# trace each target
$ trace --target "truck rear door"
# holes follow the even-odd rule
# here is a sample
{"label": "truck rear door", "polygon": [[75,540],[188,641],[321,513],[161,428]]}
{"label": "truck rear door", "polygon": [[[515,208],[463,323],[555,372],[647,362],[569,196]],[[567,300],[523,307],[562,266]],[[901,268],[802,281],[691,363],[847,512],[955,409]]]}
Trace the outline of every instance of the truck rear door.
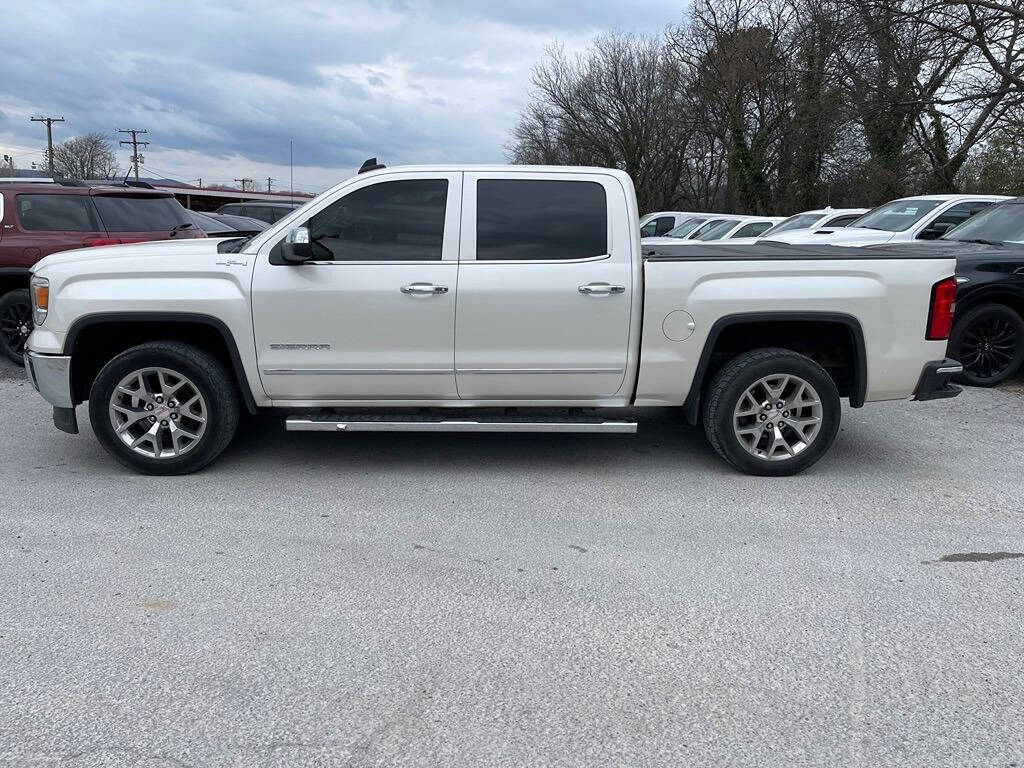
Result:
{"label": "truck rear door", "polygon": [[627,362],[632,292],[631,236],[622,211],[623,190],[616,178],[603,174],[515,172],[465,172],[455,337],[456,382],[461,399],[500,400],[600,399],[613,396],[622,388]]}

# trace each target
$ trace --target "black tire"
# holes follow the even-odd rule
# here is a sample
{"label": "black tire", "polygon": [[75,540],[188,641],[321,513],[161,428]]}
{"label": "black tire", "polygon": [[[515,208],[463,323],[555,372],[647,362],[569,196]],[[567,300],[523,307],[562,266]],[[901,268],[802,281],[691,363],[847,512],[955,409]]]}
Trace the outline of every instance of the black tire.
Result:
{"label": "black tire", "polygon": [[987,304],[973,308],[955,319],[949,343],[949,355],[964,365],[964,372],[956,377],[957,382],[973,386],[990,387],[1003,382],[1019,371],[1024,363],[1024,319],[1011,308],[998,304]]}
{"label": "black tire", "polygon": [[[808,468],[822,457],[834,442],[841,421],[841,404],[835,383],[824,369],[806,356],[781,348],[763,348],[744,353],[727,363],[714,377],[705,395],[703,414],[706,434],[712,446],[733,467],[747,474],[766,476],[783,476],[796,474]],[[818,430],[795,455],[773,460],[756,455],[746,448],[734,425],[734,417],[738,406],[748,389],[764,378],[785,375],[799,377],[817,392],[821,411]],[[769,439],[755,437],[752,442]],[[780,431],[786,432],[788,428],[780,425]],[[766,418],[770,418],[771,412],[765,411]]]}
{"label": "black tire", "polygon": [[0,353],[19,366],[23,364],[23,354],[28,335],[23,329],[27,327],[29,334],[33,328],[31,302],[28,289],[17,289],[8,292],[0,298]]}
{"label": "black tire", "polygon": [[[233,437],[239,421],[239,397],[236,385],[221,363],[210,354],[189,344],[165,341],[142,344],[120,354],[102,368],[91,387],[89,399],[89,415],[93,430],[104,449],[122,464],[141,473],[156,475],[178,475],[194,472],[206,466],[223,452]],[[122,380],[133,372],[148,367],[166,368],[179,373],[191,380],[205,401],[207,411],[205,429],[194,446],[179,456],[164,458],[147,457],[135,452],[118,437],[111,420],[110,403],[115,389]]]}

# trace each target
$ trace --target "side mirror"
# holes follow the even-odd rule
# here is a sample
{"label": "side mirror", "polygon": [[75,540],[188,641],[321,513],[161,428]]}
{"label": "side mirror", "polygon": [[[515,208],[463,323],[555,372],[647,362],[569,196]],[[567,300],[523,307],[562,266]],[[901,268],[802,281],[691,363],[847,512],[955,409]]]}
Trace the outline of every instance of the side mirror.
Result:
{"label": "side mirror", "polygon": [[942,236],[953,227],[953,223],[933,223],[924,229],[920,235],[921,239],[936,239]]}
{"label": "side mirror", "polygon": [[313,254],[309,231],[307,227],[297,227],[290,230],[282,246],[281,256],[287,262],[298,264],[312,260]]}

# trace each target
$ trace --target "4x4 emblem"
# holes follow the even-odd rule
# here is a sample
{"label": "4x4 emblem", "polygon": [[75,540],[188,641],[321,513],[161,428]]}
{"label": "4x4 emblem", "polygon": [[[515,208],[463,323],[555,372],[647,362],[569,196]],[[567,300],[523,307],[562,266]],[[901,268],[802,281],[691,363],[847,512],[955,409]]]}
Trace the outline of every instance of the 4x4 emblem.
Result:
{"label": "4x4 emblem", "polygon": [[247,266],[247,261],[243,260],[238,260],[231,258],[220,262],[216,262],[217,265],[230,266]]}

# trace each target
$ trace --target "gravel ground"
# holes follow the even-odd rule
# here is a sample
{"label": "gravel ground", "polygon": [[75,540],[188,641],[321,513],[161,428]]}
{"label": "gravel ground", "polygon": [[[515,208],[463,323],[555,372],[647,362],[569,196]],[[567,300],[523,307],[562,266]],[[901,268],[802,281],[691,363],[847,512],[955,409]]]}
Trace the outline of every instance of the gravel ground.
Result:
{"label": "gravel ground", "polygon": [[133,476],[107,457],[88,431],[68,437],[51,428],[49,410],[14,367],[0,367],[0,766],[120,766],[455,765],[731,765],[1024,766],[1024,476],[1024,385],[969,391],[953,402],[878,404],[848,412],[831,455],[800,477],[769,481],[735,474],[719,461],[699,435],[681,430],[675,413],[641,413],[638,436],[329,435],[284,433],[277,415],[248,420],[224,458],[200,475],[174,479]]}

